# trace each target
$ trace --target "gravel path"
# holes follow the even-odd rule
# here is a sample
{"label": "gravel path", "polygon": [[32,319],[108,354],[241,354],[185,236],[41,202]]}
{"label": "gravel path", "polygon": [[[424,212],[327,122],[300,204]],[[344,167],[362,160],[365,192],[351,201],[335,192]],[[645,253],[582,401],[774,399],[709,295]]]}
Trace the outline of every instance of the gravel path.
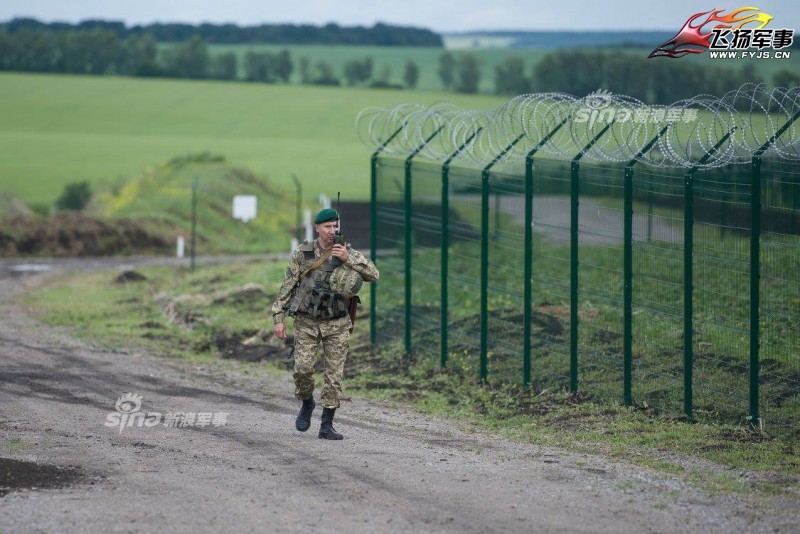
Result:
{"label": "gravel path", "polygon": [[[356,398],[343,404],[335,424],[346,440],[334,443],[317,439],[320,409],[315,412],[311,431],[299,434],[293,427],[296,410],[289,374],[270,375],[256,366],[228,361],[204,365],[154,356],[129,347],[108,350],[87,346],[61,329],[44,326],[26,315],[14,298],[45,275],[20,273],[12,267],[20,262],[2,262],[0,272],[0,457],[66,468],[78,479],[62,488],[14,489],[0,499],[0,531],[5,532],[692,532],[797,531],[800,527],[800,503],[794,498],[755,499],[745,496],[709,496],[681,479],[602,458],[522,444],[478,432],[468,426]],[[119,397],[128,391],[142,396],[141,411],[149,414],[216,413],[217,424],[170,427],[163,425],[121,428],[104,426]],[[103,262],[52,262],[50,272],[115,265],[114,259]],[[126,258],[126,266],[140,261]]]}

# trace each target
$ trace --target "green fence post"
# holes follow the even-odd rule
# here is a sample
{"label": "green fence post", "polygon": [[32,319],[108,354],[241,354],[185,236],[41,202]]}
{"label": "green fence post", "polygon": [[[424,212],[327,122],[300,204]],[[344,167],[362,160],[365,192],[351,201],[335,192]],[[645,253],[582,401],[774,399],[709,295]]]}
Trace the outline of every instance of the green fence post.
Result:
{"label": "green fence post", "polygon": [[[370,257],[372,262],[377,262],[377,165],[379,153],[383,151],[388,144],[404,129],[405,123],[389,136],[385,142],[381,144],[371,156],[370,176],[371,184],[370,225]],[[370,284],[370,344],[376,345],[376,283]]]}
{"label": "green fence post", "polygon": [[664,126],[654,138],[627,163],[624,173],[624,316],[623,339],[623,396],[625,405],[630,407],[633,403],[632,388],[632,296],[633,290],[632,286],[633,280],[632,246],[633,240],[633,167],[655,144],[661,136],[665,133],[669,126]]}
{"label": "green fence post", "polygon": [[638,159],[634,158],[625,168],[624,173],[624,251],[623,255],[624,283],[624,300],[623,311],[624,315],[623,326],[623,400],[625,405],[630,407],[633,403],[632,388],[632,295],[633,271],[632,252],[633,200],[633,166]]}
{"label": "green fence post", "polygon": [[296,188],[296,229],[295,236],[299,242],[302,242],[303,227],[302,214],[302,184],[293,172],[291,176]]}
{"label": "green fence post", "polygon": [[449,316],[448,303],[449,299],[448,292],[449,248],[449,172],[450,164],[483,128],[480,127],[472,134],[466,140],[454,153],[449,156],[442,166],[441,216],[442,225],[441,230],[441,277],[440,287],[441,291],[440,322],[441,346],[440,367],[445,369],[448,357],[448,326]]}
{"label": "green fence post", "polygon": [[524,284],[523,337],[524,341],[523,350],[523,384],[525,388],[530,388],[531,372],[531,348],[530,344],[532,313],[532,270],[533,248],[533,234],[532,230],[533,218],[533,159],[535,155],[569,119],[565,118],[550,132],[526,155],[525,164],[525,184],[524,247],[525,251],[524,266]]}
{"label": "green fence post", "polygon": [[194,177],[192,184],[191,195],[191,262],[190,260],[191,270],[194,273],[196,260],[196,222],[198,177]]}
{"label": "green fence post", "polygon": [[610,122],[584,147],[582,151],[571,160],[571,199],[570,222],[570,345],[570,393],[576,393],[578,385],[578,375],[577,371],[578,363],[578,270],[579,264],[578,260],[579,244],[578,234],[579,218],[579,176],[580,160],[583,156],[611,126]]}
{"label": "green fence post", "polygon": [[756,428],[760,427],[759,398],[760,336],[760,245],[761,223],[761,173],[762,155],[767,146],[763,146],[752,158],[751,211],[751,228],[750,251],[751,270],[750,277],[750,365],[749,390],[750,426]]}
{"label": "green fence post", "polygon": [[412,354],[411,331],[412,303],[412,278],[411,271],[413,250],[412,245],[413,230],[412,225],[412,175],[411,171],[413,158],[444,128],[444,124],[436,130],[406,158],[405,163],[404,203],[405,247],[404,267],[405,271],[405,350],[407,355]]}
{"label": "green fence post", "polygon": [[648,179],[648,191],[647,196],[648,208],[647,212],[648,216],[647,221],[647,241],[649,244],[652,240],[653,222],[654,207],[653,202],[652,181]]}
{"label": "green fence post", "polygon": [[492,160],[482,171],[481,218],[481,302],[480,325],[480,377],[482,381],[486,381],[488,374],[488,238],[489,216],[489,187],[490,169],[510,150],[520,141],[525,134],[521,134]]}
{"label": "green fence post", "polygon": [[693,264],[692,260],[693,252],[693,180],[694,172],[685,174],[684,193],[684,412],[689,420],[692,420],[692,404],[693,334]]}
{"label": "green fence post", "polygon": [[761,428],[761,422],[759,406],[760,393],[759,389],[760,371],[760,246],[761,224],[761,174],[762,156],[778,137],[784,133],[800,116],[799,110],[767,141],[762,145],[752,158],[751,205],[751,228],[750,251],[751,268],[750,285],[750,357],[749,412],[750,426],[754,428]]}
{"label": "green fence post", "polygon": [[707,152],[686,174],[684,178],[684,204],[685,208],[684,219],[684,413],[689,421],[693,421],[693,278],[693,235],[694,209],[694,174],[719,148],[732,134],[736,130],[735,126]]}

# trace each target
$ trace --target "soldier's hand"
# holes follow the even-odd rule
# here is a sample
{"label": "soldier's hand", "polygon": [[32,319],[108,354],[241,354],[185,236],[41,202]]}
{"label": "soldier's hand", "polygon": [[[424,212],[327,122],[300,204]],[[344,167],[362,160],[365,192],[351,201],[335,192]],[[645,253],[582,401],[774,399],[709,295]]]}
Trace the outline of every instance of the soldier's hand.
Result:
{"label": "soldier's hand", "polygon": [[332,255],[342,261],[342,263],[347,263],[349,257],[347,249],[345,245],[335,244],[332,248]]}
{"label": "soldier's hand", "polygon": [[282,340],[286,338],[286,328],[285,323],[279,323],[274,326],[274,335],[278,338]]}

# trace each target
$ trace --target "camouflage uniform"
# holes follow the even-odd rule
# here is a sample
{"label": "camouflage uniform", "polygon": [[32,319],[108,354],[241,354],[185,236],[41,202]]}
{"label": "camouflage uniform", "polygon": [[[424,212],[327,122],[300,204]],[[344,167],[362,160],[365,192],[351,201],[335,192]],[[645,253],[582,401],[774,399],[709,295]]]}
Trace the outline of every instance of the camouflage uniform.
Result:
{"label": "camouflage uniform", "polygon": [[[322,343],[324,355],[324,375],[325,383],[320,397],[324,408],[338,408],[345,361],[348,352],[351,323],[349,316],[331,319],[314,318],[304,313],[296,313],[295,318],[295,335],[294,366],[295,396],[299,399],[310,398],[314,389],[314,366],[317,360],[318,345]],[[304,243],[292,253],[278,296],[272,307],[273,318],[276,325],[284,322],[293,294],[302,274],[314,262],[307,259],[303,249],[308,249],[308,243]],[[374,264],[347,244],[348,256],[347,266],[357,271],[366,282],[377,280],[380,275]],[[318,258],[325,253],[316,239],[313,243],[314,258]]]}

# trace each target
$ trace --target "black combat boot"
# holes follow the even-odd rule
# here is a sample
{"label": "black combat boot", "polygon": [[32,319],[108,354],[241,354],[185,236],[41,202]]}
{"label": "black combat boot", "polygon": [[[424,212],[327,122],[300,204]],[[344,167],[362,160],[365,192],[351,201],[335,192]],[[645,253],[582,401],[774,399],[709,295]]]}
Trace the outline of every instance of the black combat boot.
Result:
{"label": "black combat boot", "polygon": [[318,437],[321,439],[338,440],[342,440],[344,436],[336,432],[332,425],[335,412],[335,408],[323,408],[321,420],[321,425]]}
{"label": "black combat boot", "polygon": [[312,396],[307,399],[304,399],[302,406],[296,420],[296,428],[298,431],[305,432],[310,428],[311,423],[310,419],[315,406],[315,402]]}

